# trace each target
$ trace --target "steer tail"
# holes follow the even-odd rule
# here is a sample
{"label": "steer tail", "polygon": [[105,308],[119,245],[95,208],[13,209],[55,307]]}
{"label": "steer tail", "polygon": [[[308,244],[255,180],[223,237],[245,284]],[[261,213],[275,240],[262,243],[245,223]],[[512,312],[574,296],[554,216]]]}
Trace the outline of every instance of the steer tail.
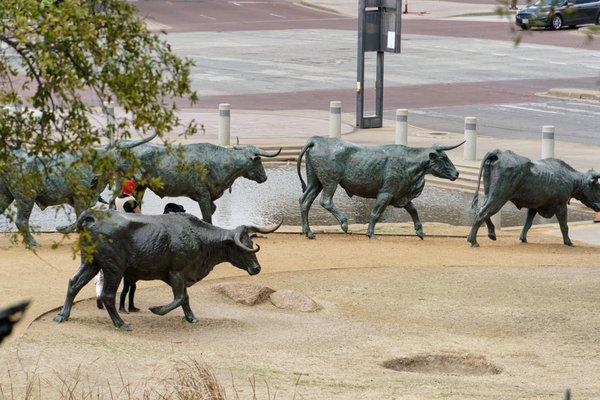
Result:
{"label": "steer tail", "polygon": [[301,182],[303,193],[306,189],[306,184],[302,176],[301,171],[301,167],[302,159],[304,155],[308,150],[314,146],[314,142],[310,138],[308,142],[304,147],[303,147],[297,159],[297,171],[299,178]]}
{"label": "steer tail", "polygon": [[489,168],[491,161],[494,161],[498,159],[498,154],[499,150],[494,150],[489,152],[488,152],[482,160],[479,172],[477,188],[474,195],[471,205],[472,210],[476,210],[478,204],[479,196],[479,192],[481,184],[481,180],[484,169]]}

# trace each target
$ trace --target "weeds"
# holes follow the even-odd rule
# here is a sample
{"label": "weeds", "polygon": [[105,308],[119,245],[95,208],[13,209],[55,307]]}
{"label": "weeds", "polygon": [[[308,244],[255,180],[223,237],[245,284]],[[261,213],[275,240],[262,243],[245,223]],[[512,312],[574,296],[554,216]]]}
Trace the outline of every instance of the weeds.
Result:
{"label": "weeds", "polygon": [[[164,378],[155,378],[147,379],[141,386],[137,387],[128,382],[119,369],[120,382],[116,384],[108,381],[101,383],[92,381],[85,373],[86,368],[79,367],[67,376],[55,373],[53,377],[43,379],[36,371],[32,373],[24,372],[23,382],[17,385],[15,376],[8,371],[8,387],[3,387],[0,383],[0,400],[38,400],[42,399],[75,400],[243,400],[277,400],[277,389],[272,389],[265,379],[264,384],[267,392],[263,395],[258,395],[258,385],[254,376],[249,378],[250,392],[248,397],[241,397],[232,376],[231,388],[233,397],[229,397],[213,371],[207,366],[195,360],[177,362],[172,372]],[[294,392],[292,400],[296,400],[301,374],[295,381]]]}

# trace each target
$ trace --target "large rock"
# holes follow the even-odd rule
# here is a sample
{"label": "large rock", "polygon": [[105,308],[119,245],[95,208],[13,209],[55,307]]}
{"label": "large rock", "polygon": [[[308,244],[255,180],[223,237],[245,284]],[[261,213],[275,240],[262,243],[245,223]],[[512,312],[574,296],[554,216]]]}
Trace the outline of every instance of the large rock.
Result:
{"label": "large rock", "polygon": [[306,312],[312,312],[320,310],[322,307],[309,297],[301,293],[290,290],[281,290],[270,294],[269,298],[272,304],[278,308]]}
{"label": "large rock", "polygon": [[213,290],[226,296],[239,303],[247,305],[254,305],[259,304],[267,300],[274,290],[263,285],[251,283],[231,282],[224,282],[216,284],[211,287]]}

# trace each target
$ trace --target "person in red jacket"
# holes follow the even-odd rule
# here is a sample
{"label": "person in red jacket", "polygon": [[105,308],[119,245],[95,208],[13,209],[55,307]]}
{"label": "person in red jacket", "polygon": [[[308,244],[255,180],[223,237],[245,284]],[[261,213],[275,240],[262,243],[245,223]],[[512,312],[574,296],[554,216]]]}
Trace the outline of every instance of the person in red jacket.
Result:
{"label": "person in red jacket", "polygon": [[[111,204],[111,207],[120,212],[131,213],[141,213],[141,206],[134,196],[135,190],[137,185],[134,179],[129,179],[123,182],[121,194],[114,200],[114,204]],[[139,309],[134,306],[134,299],[136,288],[136,284],[131,284],[125,277],[123,280],[123,289],[120,296],[119,311],[126,313],[139,311]],[[101,299],[101,295],[104,281],[102,270],[96,278],[97,307],[101,309],[103,306]],[[125,308],[125,301],[129,293],[129,306],[127,310]]]}

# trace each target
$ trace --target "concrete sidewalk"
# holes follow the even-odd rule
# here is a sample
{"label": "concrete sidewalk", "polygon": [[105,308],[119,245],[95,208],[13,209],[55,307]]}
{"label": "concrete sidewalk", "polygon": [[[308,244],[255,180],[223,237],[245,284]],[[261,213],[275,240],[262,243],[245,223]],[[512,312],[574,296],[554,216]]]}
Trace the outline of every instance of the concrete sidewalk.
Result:
{"label": "concrete sidewalk", "polygon": [[[253,144],[260,146],[283,146],[298,147],[306,143],[307,138],[316,135],[327,136],[329,127],[329,111],[300,110],[278,111],[249,111],[233,109],[231,113],[231,139],[234,144],[236,136],[240,138],[240,143]],[[348,141],[370,145],[393,144],[395,135],[395,121],[385,120],[383,128],[361,130],[355,128],[355,116],[351,113],[342,114],[343,126],[343,138]],[[497,138],[480,131],[477,143],[477,159],[481,160],[487,152],[496,148],[513,150],[534,160],[540,159],[541,153],[541,132],[539,140]],[[593,168],[600,171],[600,146],[557,141],[555,145],[555,156],[567,162],[577,169],[583,171]],[[203,110],[183,109],[180,116],[184,123],[192,119],[205,126],[206,136],[196,135],[185,138],[174,133],[167,138],[182,143],[206,142],[217,143],[218,119],[216,110]],[[408,139],[408,146],[425,147],[438,143],[446,145],[458,143],[463,140],[464,132],[432,132],[409,124]],[[463,147],[448,152],[452,159],[458,164],[479,168],[479,161],[467,162],[463,161]],[[556,138],[560,138],[559,131]]]}

